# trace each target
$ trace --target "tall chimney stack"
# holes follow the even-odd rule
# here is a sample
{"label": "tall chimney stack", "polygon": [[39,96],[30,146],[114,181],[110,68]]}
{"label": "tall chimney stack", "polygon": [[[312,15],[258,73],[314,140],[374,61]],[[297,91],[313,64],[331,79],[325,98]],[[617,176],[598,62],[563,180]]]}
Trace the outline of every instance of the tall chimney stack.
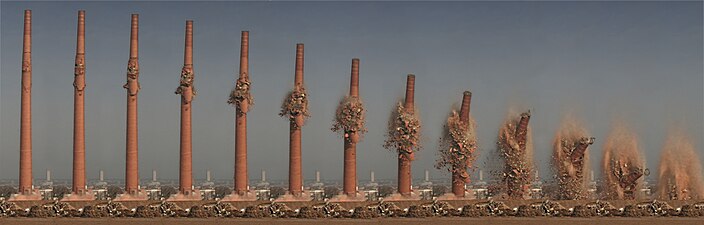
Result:
{"label": "tall chimney stack", "polygon": [[127,68],[127,83],[123,86],[127,91],[127,113],[126,136],[126,155],[125,192],[132,195],[137,194],[139,190],[138,159],[138,111],[137,107],[138,100],[137,95],[140,89],[140,85],[138,80],[139,76],[138,47],[138,37],[139,25],[138,14],[131,14],[130,55]]}
{"label": "tall chimney stack", "polygon": [[[344,158],[343,193],[350,197],[356,196],[357,192],[356,158],[356,145],[359,140],[359,134],[356,132],[345,134],[350,136],[344,139]],[[354,98],[359,99],[359,59],[357,58],[352,59],[350,87],[350,98]]]}
{"label": "tall chimney stack", "polygon": [[84,90],[86,85],[85,80],[85,11],[81,9],[78,13],[77,40],[74,75],[74,118],[73,151],[73,177],[72,192],[75,194],[82,194],[86,192],[85,171],[85,133]]}
{"label": "tall chimney stack", "polygon": [[33,193],[32,174],[32,139],[31,110],[31,98],[32,76],[31,45],[31,10],[24,10],[24,30],[23,43],[22,66],[22,75],[21,112],[20,143],[20,167],[19,172],[20,179],[19,188],[19,192],[24,195],[28,195]]}
{"label": "tall chimney stack", "polygon": [[[408,157],[402,156],[403,153],[399,152],[398,163],[398,192],[403,196],[409,196],[411,193],[411,160],[414,156],[414,152],[411,152]],[[405,100],[404,109],[409,113],[414,113],[414,99],[415,79],[415,75],[409,74],[407,77],[407,82]]]}
{"label": "tall chimney stack", "polygon": [[[469,182],[469,178],[463,178],[463,173],[467,170],[466,166],[465,168],[452,168],[452,191],[455,196],[460,197],[465,197],[465,185]],[[462,126],[469,126],[469,120],[470,108],[472,93],[469,91],[465,91],[463,94],[462,104],[460,110],[460,119]],[[456,167],[456,164],[451,166]]]}
{"label": "tall chimney stack", "polygon": [[371,170],[370,175],[371,182],[375,182],[375,174],[373,170],[372,172]]}
{"label": "tall chimney stack", "polygon": [[264,182],[266,181],[266,172],[267,171],[263,170],[261,172],[261,181]]}
{"label": "tall chimney stack", "polygon": [[104,181],[104,172],[105,171],[101,170],[99,172],[99,179],[100,181]]}
{"label": "tall chimney stack", "polygon": [[[235,137],[235,192],[239,195],[244,195],[248,190],[247,154],[247,115],[251,102],[251,96],[237,96],[240,97],[236,106]],[[246,95],[249,95],[250,86],[248,57],[249,49],[249,31],[242,31],[241,36],[240,61],[240,66],[239,77],[235,89],[238,91],[246,92]]]}
{"label": "tall chimney stack", "polygon": [[184,65],[182,69],[180,80],[180,84],[175,93],[181,95],[181,117],[180,148],[180,163],[179,190],[182,195],[191,195],[193,190],[192,189],[192,141],[191,110],[193,97],[197,94],[193,86],[194,79],[193,66],[193,21],[187,19],[186,23],[185,42],[184,61]]}
{"label": "tall chimney stack", "polygon": [[[290,122],[290,145],[289,178],[289,193],[294,196],[298,197],[302,195],[303,180],[301,160],[301,130],[305,116],[299,113],[299,114],[294,115]],[[295,77],[294,82],[295,85],[294,90],[303,90],[304,86],[303,82],[304,70],[304,45],[300,43],[296,45]]]}

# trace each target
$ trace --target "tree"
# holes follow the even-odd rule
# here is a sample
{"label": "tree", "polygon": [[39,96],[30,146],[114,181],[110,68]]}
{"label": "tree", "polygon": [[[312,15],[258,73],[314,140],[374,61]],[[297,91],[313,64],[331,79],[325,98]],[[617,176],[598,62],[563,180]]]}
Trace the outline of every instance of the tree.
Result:
{"label": "tree", "polygon": [[222,198],[226,196],[231,194],[232,193],[232,189],[230,187],[226,186],[218,186],[214,188],[215,192],[215,197],[218,198]]}
{"label": "tree", "polygon": [[53,187],[53,197],[55,197],[59,199],[64,198],[62,197],[66,194],[68,194],[72,191],[67,187],[62,185],[58,185]]}
{"label": "tree", "polygon": [[434,197],[435,196],[439,196],[444,195],[447,191],[448,188],[446,186],[442,185],[434,185],[432,188]]}
{"label": "tree", "polygon": [[111,185],[107,187],[107,194],[109,198],[114,199],[118,194],[122,194],[124,193],[122,189],[119,186]]}
{"label": "tree", "polygon": [[8,198],[12,196],[12,195],[17,193],[17,189],[11,186],[0,186],[0,197]]}
{"label": "tree", "polygon": [[325,198],[331,198],[336,195],[338,195],[340,191],[339,188],[338,188],[334,186],[326,186],[328,187],[324,187],[324,192]]}
{"label": "tree", "polygon": [[287,190],[282,187],[278,186],[273,186],[275,187],[271,187],[270,192],[271,198],[277,198],[285,194]]}
{"label": "tree", "polygon": [[174,187],[170,186],[162,186],[161,189],[161,197],[166,198],[164,199],[168,198],[177,193],[177,191]]}
{"label": "tree", "polygon": [[378,192],[380,197],[386,197],[390,195],[394,192],[394,188],[390,186],[386,185],[379,187],[379,192]]}

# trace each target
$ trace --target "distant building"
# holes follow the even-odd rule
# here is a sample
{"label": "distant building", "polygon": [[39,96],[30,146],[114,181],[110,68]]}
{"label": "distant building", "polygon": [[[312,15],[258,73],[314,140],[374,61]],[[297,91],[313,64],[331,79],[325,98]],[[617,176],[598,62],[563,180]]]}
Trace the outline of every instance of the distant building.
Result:
{"label": "distant building", "polygon": [[95,183],[93,189],[94,194],[95,192],[96,200],[106,200],[108,199],[107,190],[107,184],[104,180],[104,174],[103,170],[100,170],[99,175],[99,182]]}
{"label": "distant building", "polygon": [[204,200],[211,200],[215,199],[215,191],[214,187],[215,187],[214,183],[211,180],[211,171],[207,169],[206,174],[206,182],[202,183],[200,188],[200,192],[203,199]]}
{"label": "distant building", "polygon": [[378,190],[379,184],[375,182],[375,176],[374,171],[370,171],[370,182],[364,186],[363,192],[365,197],[368,201],[378,201],[379,199],[379,194]]}
{"label": "distant building", "polygon": [[321,182],[320,175],[320,171],[316,171],[316,182],[310,185],[310,194],[312,199],[316,201],[320,201],[324,200],[325,196],[324,189],[325,185]]}
{"label": "distant building", "polygon": [[46,170],[46,181],[42,182],[40,186],[39,191],[40,194],[44,200],[53,200],[53,183],[51,180],[51,172],[50,170]]}
{"label": "distant building", "polygon": [[418,192],[422,200],[431,200],[433,197],[433,183],[430,181],[429,172],[428,170],[425,170],[425,179],[423,183],[421,183],[417,192]]}
{"label": "distant building", "polygon": [[157,171],[153,169],[152,174],[152,180],[147,186],[146,190],[145,190],[149,198],[149,200],[161,200],[161,191],[160,182],[157,181]]}
{"label": "distant building", "polygon": [[255,185],[255,191],[257,198],[257,200],[266,201],[270,200],[271,196],[270,191],[270,185],[266,180],[266,171],[262,169],[261,174],[261,181]]}

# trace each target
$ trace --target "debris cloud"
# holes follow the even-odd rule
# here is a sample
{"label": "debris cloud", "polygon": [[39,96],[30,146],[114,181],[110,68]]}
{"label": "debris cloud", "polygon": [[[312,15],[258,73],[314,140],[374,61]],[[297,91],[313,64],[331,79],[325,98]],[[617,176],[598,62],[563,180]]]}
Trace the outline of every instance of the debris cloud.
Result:
{"label": "debris cloud", "polygon": [[522,113],[518,117],[513,113],[508,113],[510,115],[503,125],[499,130],[497,147],[504,164],[503,172],[501,174],[503,184],[501,188],[511,199],[519,199],[524,198],[532,180],[533,169],[532,156],[532,142],[531,133],[528,125],[531,115],[530,111]]}
{"label": "debris cloud", "polygon": [[671,131],[663,147],[660,159],[657,193],[659,198],[673,200],[681,200],[700,199],[704,198],[704,181],[702,177],[702,170],[701,163],[691,139],[681,131]]}
{"label": "debris cloud", "polygon": [[641,177],[649,174],[649,170],[644,168],[645,162],[635,133],[623,124],[615,124],[605,142],[603,149],[602,168],[603,178],[602,197],[606,199],[636,199],[637,188],[640,184]]}
{"label": "debris cloud", "polygon": [[579,199],[584,199],[587,197],[585,171],[588,171],[589,160],[587,148],[594,143],[594,137],[591,137],[581,123],[577,121],[574,117],[568,115],[562,122],[560,127],[555,136],[553,143],[552,168],[555,174],[559,187],[555,197],[558,199],[570,200]]}
{"label": "debris cloud", "polygon": [[476,125],[469,112],[469,107],[471,96],[471,92],[467,91],[464,94],[462,107],[459,113],[454,106],[444,126],[442,135],[439,142],[439,158],[435,167],[439,169],[445,168],[452,173],[453,179],[452,184],[454,196],[464,196],[464,191],[465,185],[470,179],[467,168],[472,167],[477,157],[476,151],[477,147],[477,139],[475,131]]}

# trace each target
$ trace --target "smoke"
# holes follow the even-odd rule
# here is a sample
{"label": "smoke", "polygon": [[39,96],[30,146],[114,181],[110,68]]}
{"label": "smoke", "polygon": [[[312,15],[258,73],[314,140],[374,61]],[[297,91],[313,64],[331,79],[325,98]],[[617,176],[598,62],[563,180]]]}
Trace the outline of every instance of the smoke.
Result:
{"label": "smoke", "polygon": [[704,181],[702,178],[702,167],[691,139],[684,133],[680,131],[670,131],[667,140],[663,146],[660,159],[657,193],[659,198],[677,200],[699,199],[704,198]]}
{"label": "smoke", "polygon": [[602,170],[604,179],[602,189],[602,197],[608,199],[636,199],[637,188],[640,184],[640,178],[649,171],[644,168],[645,162],[639,146],[636,134],[622,123],[618,123],[613,125],[612,129],[607,138],[603,147]]}
{"label": "smoke", "polygon": [[589,161],[589,153],[586,151],[589,145],[593,144],[594,138],[589,136],[588,132],[577,119],[568,114],[562,121],[559,129],[555,135],[553,145],[552,168],[559,186],[556,198],[561,199],[583,199],[587,197],[586,189],[588,182],[584,175],[584,171],[588,171]]}

